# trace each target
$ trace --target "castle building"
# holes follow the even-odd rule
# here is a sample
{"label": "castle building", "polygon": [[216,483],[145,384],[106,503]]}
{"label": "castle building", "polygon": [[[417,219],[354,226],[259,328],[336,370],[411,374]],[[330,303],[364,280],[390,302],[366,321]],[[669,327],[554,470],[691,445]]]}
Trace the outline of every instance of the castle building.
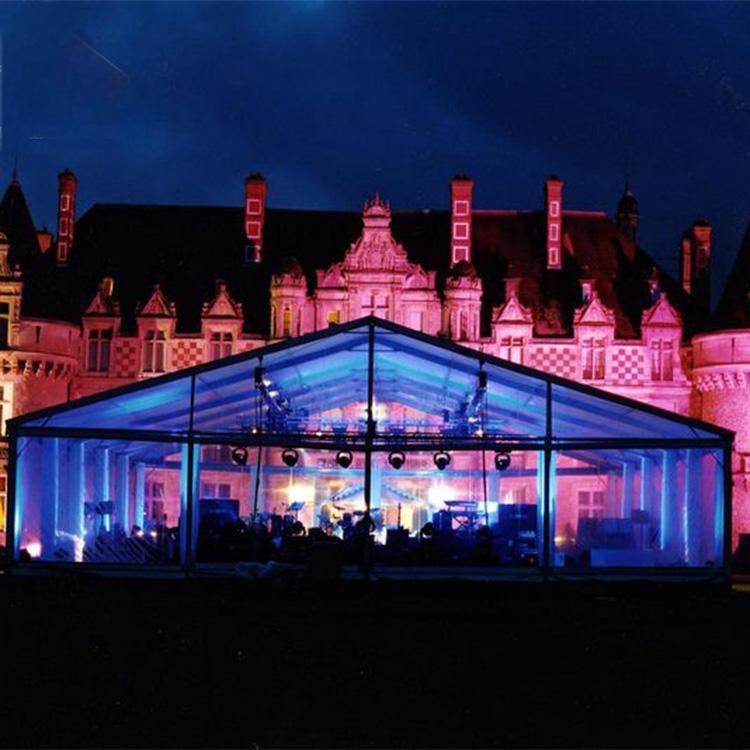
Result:
{"label": "castle building", "polygon": [[[698,417],[735,431],[733,535],[750,530],[750,320],[747,279],[750,272],[750,233],[744,244],[716,314],[710,315],[711,225],[697,220],[678,243],[680,277],[674,280],[638,245],[639,204],[627,185],[612,219],[605,212],[572,210],[565,206],[563,181],[554,175],[544,182],[542,209],[502,210],[474,207],[472,179],[460,175],[450,181],[449,210],[399,211],[377,195],[359,212],[298,210],[269,207],[267,181],[257,173],[245,179],[244,204],[236,207],[94,204],[76,219],[76,176],[68,169],[59,175],[57,234],[34,227],[18,177],[13,176],[0,205],[0,427],[10,417],[371,315],[493,355],[683,415]],[[5,497],[6,478],[0,475],[0,505]],[[589,497],[581,514],[596,514]]]}

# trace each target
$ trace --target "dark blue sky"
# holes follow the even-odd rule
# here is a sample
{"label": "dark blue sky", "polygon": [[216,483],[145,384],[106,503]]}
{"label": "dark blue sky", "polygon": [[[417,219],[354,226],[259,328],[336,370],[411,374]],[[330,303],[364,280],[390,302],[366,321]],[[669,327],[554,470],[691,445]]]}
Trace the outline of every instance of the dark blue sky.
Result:
{"label": "dark blue sky", "polygon": [[566,207],[613,211],[622,189],[627,160],[642,213],[641,244],[674,270],[680,232],[699,215],[714,223],[716,279],[726,275],[750,216],[750,4],[683,3],[351,4],[321,2],[264,4],[170,3],[4,4],[0,10],[3,62],[1,182],[8,181],[17,152],[20,176],[37,223],[53,223],[57,172],[69,165],[79,176],[79,214],[95,201],[241,204],[243,176],[258,169],[268,177],[271,206],[353,209],[377,189],[397,208],[447,207],[447,181],[458,170],[475,178],[476,207],[529,208],[541,206],[543,179],[553,171],[564,177]]}

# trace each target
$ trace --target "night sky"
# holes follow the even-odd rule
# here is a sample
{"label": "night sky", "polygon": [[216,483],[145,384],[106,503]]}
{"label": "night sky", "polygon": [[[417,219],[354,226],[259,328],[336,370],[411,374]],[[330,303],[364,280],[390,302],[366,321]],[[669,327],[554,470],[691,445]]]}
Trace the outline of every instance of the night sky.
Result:
{"label": "night sky", "polygon": [[448,179],[458,171],[474,177],[476,208],[541,208],[543,181],[552,171],[564,177],[566,208],[614,210],[623,187],[627,163],[642,212],[641,244],[668,268],[675,270],[679,235],[697,216],[714,224],[715,281],[726,276],[750,216],[750,4],[687,3],[351,4],[321,2],[264,4],[172,3],[3,4],[0,10],[2,37],[2,142],[0,182],[8,182],[17,153],[20,175],[35,221],[53,226],[57,172],[68,166],[79,175],[79,216],[93,201],[241,205],[243,177],[260,169],[268,177],[270,206],[355,209],[377,189],[397,208],[448,208]]}

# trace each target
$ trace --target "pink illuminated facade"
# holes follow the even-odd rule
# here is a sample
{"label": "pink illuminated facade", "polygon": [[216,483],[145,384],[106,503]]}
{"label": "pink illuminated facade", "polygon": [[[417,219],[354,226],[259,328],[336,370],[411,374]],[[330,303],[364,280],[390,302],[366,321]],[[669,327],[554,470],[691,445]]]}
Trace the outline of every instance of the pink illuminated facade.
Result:
{"label": "pink illuminated facade", "polygon": [[[697,221],[680,241],[680,279],[672,279],[637,245],[638,203],[627,189],[612,220],[603,212],[566,209],[563,180],[552,176],[544,184],[542,209],[523,211],[477,209],[473,202],[473,181],[464,175],[451,180],[449,210],[398,212],[377,195],[359,213],[302,211],[269,207],[267,181],[256,173],[245,180],[244,205],[230,208],[95,204],[76,221],[76,177],[68,169],[59,176],[57,238],[33,226],[17,179],[7,188],[0,215],[0,420],[42,408],[372,315],[479,351],[681,414],[697,417],[735,431],[733,535],[750,529],[750,322],[729,320],[717,331],[709,323],[711,226]],[[608,500],[592,486],[577,514],[593,514]],[[7,480],[0,476],[0,501]]]}

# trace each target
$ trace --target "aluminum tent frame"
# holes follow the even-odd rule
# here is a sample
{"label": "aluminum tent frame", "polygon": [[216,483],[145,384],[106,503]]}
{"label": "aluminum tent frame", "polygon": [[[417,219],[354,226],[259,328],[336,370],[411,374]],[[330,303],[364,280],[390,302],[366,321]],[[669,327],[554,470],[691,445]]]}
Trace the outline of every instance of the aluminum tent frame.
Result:
{"label": "aluminum tent frame", "polygon": [[[216,361],[115,389],[8,421],[10,482],[7,539],[16,540],[15,471],[18,440],[27,437],[57,437],[184,444],[188,449],[188,479],[187,526],[191,528],[194,447],[207,444],[361,450],[365,457],[364,493],[366,508],[370,508],[372,454],[377,451],[472,450],[534,450],[544,455],[544,567],[549,566],[550,530],[550,466],[554,451],[711,448],[724,452],[724,560],[728,559],[731,536],[731,447],[734,433],[699,420],[684,417],[513,363],[378,318],[369,317]],[[418,420],[398,422],[378,416],[378,403],[397,403],[421,414]],[[16,561],[16,544],[8,544],[10,562]],[[192,550],[186,550],[186,560],[192,560]],[[363,407],[352,419],[351,411]]]}

